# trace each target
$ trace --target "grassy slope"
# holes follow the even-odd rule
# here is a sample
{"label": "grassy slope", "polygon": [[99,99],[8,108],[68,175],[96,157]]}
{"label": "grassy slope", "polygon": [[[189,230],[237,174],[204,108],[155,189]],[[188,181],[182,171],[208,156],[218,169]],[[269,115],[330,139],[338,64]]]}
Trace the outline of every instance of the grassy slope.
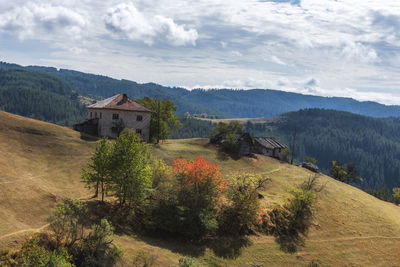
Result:
{"label": "grassy slope", "polygon": [[[400,266],[400,208],[392,204],[381,201],[357,189],[324,176],[322,181],[327,182],[326,189],[319,196],[315,209],[315,220],[304,247],[294,254],[283,253],[272,237],[262,236],[250,237],[251,245],[241,248],[240,255],[234,258],[217,257],[218,251],[207,248],[195,248],[176,241],[154,237],[132,236],[116,236],[116,242],[125,250],[125,254],[128,259],[138,250],[147,250],[157,256],[156,264],[160,266],[175,264],[182,255],[194,255],[202,261],[211,265],[234,266],[248,266],[255,263],[264,266],[304,266],[312,260],[316,260],[324,266]],[[68,196],[78,198],[86,198],[90,195],[79,181],[80,170],[88,159],[94,146],[92,142],[82,141],[77,133],[69,129],[5,113],[0,111],[0,246],[11,246],[17,240],[46,224],[45,219],[58,197]],[[264,193],[264,206],[281,204],[288,197],[287,189],[307,178],[310,174],[307,170],[282,163],[270,158],[260,156],[256,159],[245,158],[235,161],[219,153],[204,139],[186,139],[184,140],[170,140],[157,147],[151,147],[154,156],[165,159],[169,164],[178,157],[196,158],[199,154],[219,164],[225,174],[247,170],[266,174],[273,179]]]}
{"label": "grassy slope", "polygon": [[[34,229],[45,225],[49,212],[58,198],[67,196],[77,198],[86,197],[88,193],[79,180],[80,170],[86,163],[95,144],[80,139],[78,133],[70,129],[39,121],[30,119],[0,111],[0,244],[14,238],[12,233],[28,229]],[[22,231],[21,234],[29,231]]]}

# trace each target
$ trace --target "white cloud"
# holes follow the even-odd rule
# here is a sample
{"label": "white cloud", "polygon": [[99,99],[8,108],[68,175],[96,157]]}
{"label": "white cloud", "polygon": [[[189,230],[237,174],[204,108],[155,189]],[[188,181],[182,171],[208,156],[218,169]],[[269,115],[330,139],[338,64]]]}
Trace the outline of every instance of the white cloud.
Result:
{"label": "white cloud", "polygon": [[400,104],[400,1],[386,0],[266,0],[262,1],[212,0],[110,0],[106,1],[84,0],[12,0],[0,0],[0,57],[19,63],[37,64],[76,69],[144,82],[155,82],[167,85],[193,87],[274,88],[287,91],[325,95],[352,96],[363,100],[368,99]]}
{"label": "white cloud", "polygon": [[120,33],[132,40],[139,40],[144,42],[149,45],[152,45],[156,39],[164,39],[174,46],[181,46],[189,44],[195,46],[198,35],[197,31],[194,29],[185,29],[184,25],[179,25],[174,22],[173,19],[159,15],[154,16],[142,14],[132,3],[123,3],[109,9],[104,19],[107,28],[113,32]]}
{"label": "white cloud", "polygon": [[282,65],[286,65],[286,63],[282,60],[276,56],[271,56],[271,60],[276,63]]}
{"label": "white cloud", "polygon": [[28,4],[16,7],[5,12],[0,13],[0,31],[6,32],[17,35],[21,39],[36,37],[41,34],[67,34],[69,37],[74,36],[79,36],[85,26],[86,22],[82,15],[68,8],[61,6],[56,6],[48,4],[44,4],[28,3]]}
{"label": "white cloud", "polygon": [[362,63],[370,63],[379,62],[379,58],[375,50],[362,44],[358,42],[348,42],[344,44],[342,51],[342,56],[349,60],[354,60],[358,61]]}

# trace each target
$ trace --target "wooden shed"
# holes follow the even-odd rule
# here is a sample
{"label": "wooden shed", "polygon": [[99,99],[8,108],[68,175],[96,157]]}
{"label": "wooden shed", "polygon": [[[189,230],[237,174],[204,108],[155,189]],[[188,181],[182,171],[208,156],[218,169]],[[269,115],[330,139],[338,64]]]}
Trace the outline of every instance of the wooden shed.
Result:
{"label": "wooden shed", "polygon": [[255,139],[254,137],[253,152],[255,153],[264,155],[280,159],[282,159],[282,153],[285,148],[287,148],[287,146],[283,144],[274,138],[270,137],[256,137]]}

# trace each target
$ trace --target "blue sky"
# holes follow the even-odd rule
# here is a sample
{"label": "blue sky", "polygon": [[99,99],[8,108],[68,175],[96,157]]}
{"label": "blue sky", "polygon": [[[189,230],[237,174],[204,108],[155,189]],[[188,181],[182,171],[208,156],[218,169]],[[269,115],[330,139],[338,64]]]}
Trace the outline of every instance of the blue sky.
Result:
{"label": "blue sky", "polygon": [[400,1],[390,0],[288,0],[239,1],[235,0],[185,1],[173,0],[102,1],[88,0],[50,1],[28,0],[0,0],[0,60],[25,65],[41,65],[72,69],[142,82],[155,82],[160,84],[190,88],[268,88],[316,95],[352,97],[361,100],[371,100],[389,104],[400,104]]}

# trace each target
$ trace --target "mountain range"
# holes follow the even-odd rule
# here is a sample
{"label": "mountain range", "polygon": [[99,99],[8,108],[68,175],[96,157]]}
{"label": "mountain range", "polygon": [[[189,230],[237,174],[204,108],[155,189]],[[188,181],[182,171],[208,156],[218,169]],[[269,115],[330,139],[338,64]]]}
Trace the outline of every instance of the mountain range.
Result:
{"label": "mountain range", "polygon": [[[22,66],[15,64],[0,62],[0,69],[4,76],[5,71],[11,77],[16,70],[23,71],[30,77],[35,72],[38,76],[43,75],[51,76],[60,84],[70,86],[68,92],[59,91],[55,92],[60,98],[64,96],[71,101],[78,99],[76,95],[71,98],[74,92],[82,97],[88,97],[93,100],[102,97],[108,97],[123,92],[133,98],[154,97],[173,100],[178,109],[178,114],[182,115],[187,112],[194,114],[205,113],[209,115],[216,115],[222,118],[243,118],[270,117],[292,111],[308,108],[334,109],[372,117],[400,117],[400,106],[382,104],[370,101],[362,102],[350,98],[336,97],[325,97],[300,94],[268,89],[237,90],[229,89],[214,89],[208,90],[200,89],[188,90],[184,88],[163,86],[153,83],[146,83],[142,84],[127,80],[119,80],[104,76],[84,73],[72,70],[37,66]],[[79,119],[73,116],[64,120],[53,121],[40,114],[33,113],[31,117],[57,123],[65,125],[70,125]],[[40,79],[32,79],[31,90],[50,91],[43,89],[40,85]],[[4,86],[11,86],[0,77],[0,90],[4,90]],[[84,109],[80,109],[82,119],[86,115]],[[2,105],[3,110],[13,112]],[[16,91],[18,86],[14,82],[13,86]],[[8,101],[14,101],[9,97]],[[15,76],[15,80],[20,79]]]}

